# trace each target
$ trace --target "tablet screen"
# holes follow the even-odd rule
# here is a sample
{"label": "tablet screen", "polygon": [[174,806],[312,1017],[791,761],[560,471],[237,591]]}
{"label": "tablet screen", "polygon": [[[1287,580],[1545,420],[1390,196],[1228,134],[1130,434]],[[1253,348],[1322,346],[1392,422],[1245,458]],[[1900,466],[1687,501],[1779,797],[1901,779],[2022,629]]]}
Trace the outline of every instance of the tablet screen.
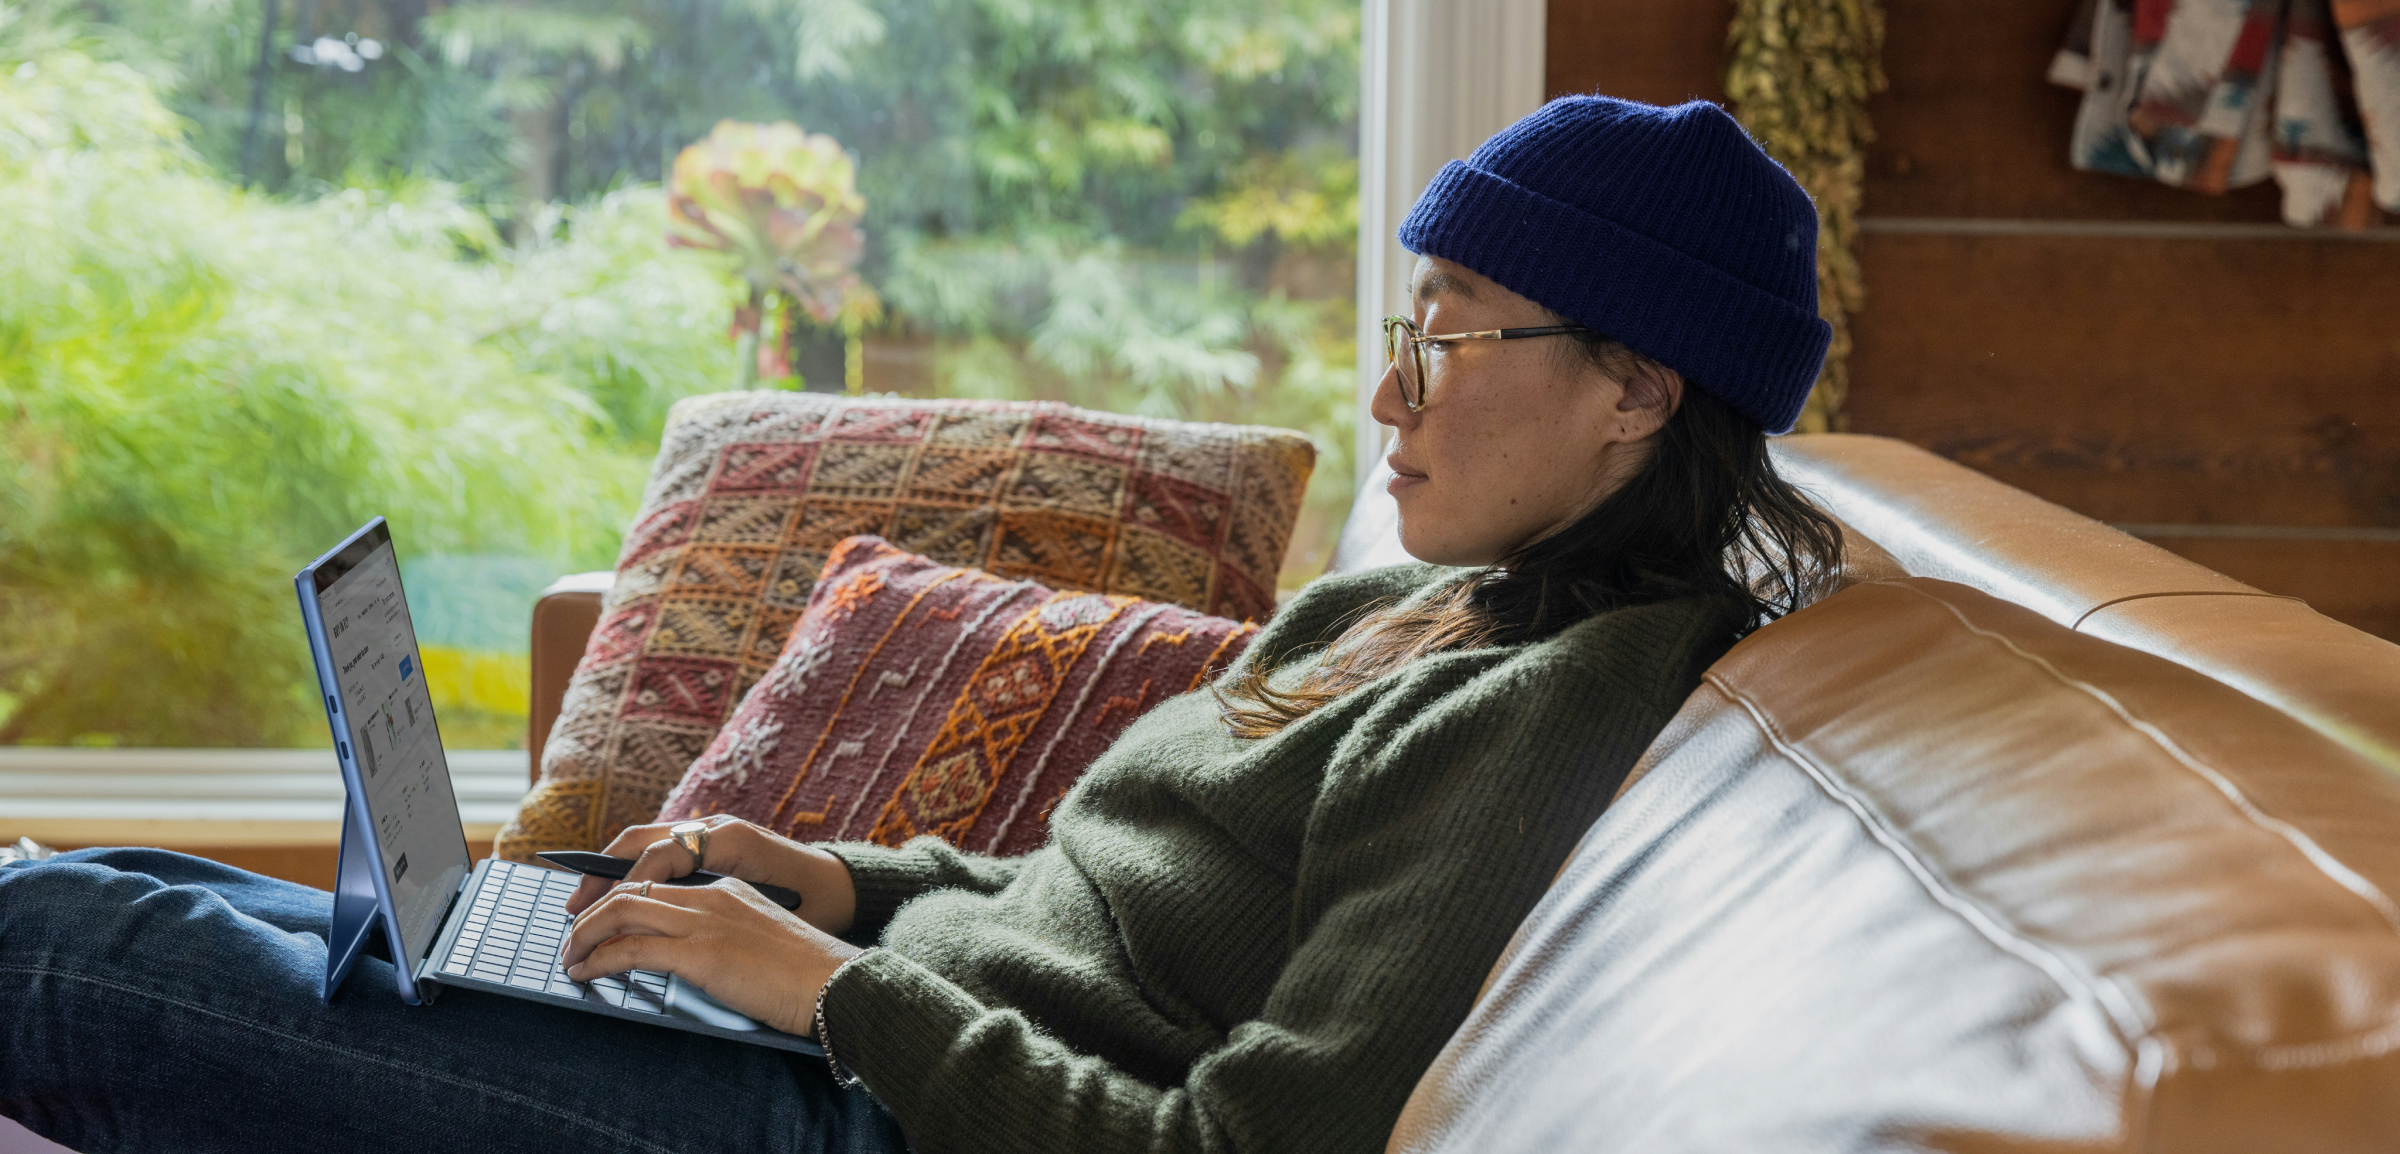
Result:
{"label": "tablet screen", "polygon": [[390,538],[380,527],[320,566],[318,605],[348,727],[346,737],[357,766],[404,941],[412,960],[429,948],[448,898],[471,865]]}

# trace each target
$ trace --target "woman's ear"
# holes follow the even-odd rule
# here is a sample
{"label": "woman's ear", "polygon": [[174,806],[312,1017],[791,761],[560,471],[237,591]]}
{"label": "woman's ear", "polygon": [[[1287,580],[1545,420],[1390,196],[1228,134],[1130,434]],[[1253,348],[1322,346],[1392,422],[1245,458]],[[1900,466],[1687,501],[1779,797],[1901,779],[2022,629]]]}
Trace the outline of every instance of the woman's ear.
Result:
{"label": "woman's ear", "polygon": [[1659,432],[1680,406],[1685,383],[1677,370],[1646,360],[1630,372],[1623,384],[1623,393],[1616,407],[1621,438],[1628,441],[1643,440]]}

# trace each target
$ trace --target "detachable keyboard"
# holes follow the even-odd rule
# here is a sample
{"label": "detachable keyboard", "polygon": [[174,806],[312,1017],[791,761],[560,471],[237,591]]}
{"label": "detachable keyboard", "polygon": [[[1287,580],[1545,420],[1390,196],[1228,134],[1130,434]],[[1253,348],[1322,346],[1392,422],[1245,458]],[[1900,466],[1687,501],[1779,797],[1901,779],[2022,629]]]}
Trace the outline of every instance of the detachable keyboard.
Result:
{"label": "detachable keyboard", "polygon": [[488,991],[764,1045],[821,1054],[813,1040],[771,1029],[725,1006],[673,975],[638,970],[579,983],[566,976],[558,956],[572,922],[563,905],[580,881],[580,875],[499,859],[486,859],[470,875],[417,975],[418,982]]}

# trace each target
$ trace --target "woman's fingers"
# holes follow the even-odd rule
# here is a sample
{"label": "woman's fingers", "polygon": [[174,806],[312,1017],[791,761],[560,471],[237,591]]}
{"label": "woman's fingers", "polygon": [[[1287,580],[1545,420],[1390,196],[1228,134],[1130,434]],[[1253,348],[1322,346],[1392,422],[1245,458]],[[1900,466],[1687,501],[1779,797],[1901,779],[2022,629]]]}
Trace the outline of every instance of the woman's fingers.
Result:
{"label": "woman's fingers", "polygon": [[578,982],[632,970],[672,973],[706,991],[730,1007],[784,1032],[805,1034],[810,1029],[809,1012],[830,973],[859,950],[815,928],[736,881],[726,880],[705,887],[653,886],[645,898],[638,883],[616,886],[576,920],[561,958],[569,977]]}
{"label": "woman's fingers", "polygon": [[580,961],[566,966],[567,976],[574,981],[586,982],[605,975],[623,973],[634,970],[673,973],[683,968],[684,955],[693,947],[681,939],[647,935],[629,935],[609,939],[601,943]]}
{"label": "woman's fingers", "polygon": [[640,851],[634,865],[630,867],[624,880],[629,882],[662,881],[683,876],[694,871],[696,867],[691,853],[673,839],[663,838],[649,844]]}
{"label": "woman's fingers", "polygon": [[682,937],[691,934],[704,914],[694,907],[714,901],[699,895],[711,891],[654,886],[646,897],[640,884],[621,885],[577,918],[562,949],[561,960],[571,967],[608,939],[622,935]]}
{"label": "woman's fingers", "polygon": [[637,856],[647,847],[657,841],[668,838],[672,823],[651,823],[626,827],[614,837],[604,851],[613,856],[632,858]]}
{"label": "woman's fingers", "polygon": [[576,889],[569,895],[564,904],[567,913],[571,916],[578,915],[609,891],[613,883],[607,879],[585,874],[580,881]]}
{"label": "woman's fingers", "polygon": [[[603,851],[611,856],[637,858],[656,842],[668,838],[669,823],[652,823],[628,827],[615,836]],[[614,883],[607,879],[586,875],[565,902],[565,908],[570,915],[578,914],[605,895]]]}
{"label": "woman's fingers", "polygon": [[634,852],[616,852],[627,847],[612,843],[611,850],[615,856],[636,856],[635,864],[628,868],[627,877],[621,882],[586,874],[563,904],[569,916],[578,916],[616,887],[629,883],[634,884],[644,881],[660,882],[681,876],[689,870],[675,868],[672,862],[678,855],[688,862],[688,857],[669,841],[664,843],[672,852],[653,854],[660,842]]}

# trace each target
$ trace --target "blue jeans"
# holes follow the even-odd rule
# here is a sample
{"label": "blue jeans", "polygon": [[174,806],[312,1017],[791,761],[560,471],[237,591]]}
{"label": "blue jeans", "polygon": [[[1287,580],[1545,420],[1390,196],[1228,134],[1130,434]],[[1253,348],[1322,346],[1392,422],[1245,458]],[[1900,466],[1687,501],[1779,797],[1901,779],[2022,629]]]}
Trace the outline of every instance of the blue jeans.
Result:
{"label": "blue jeans", "polygon": [[898,1125],[864,1090],[840,1090],[820,1059],[458,988],[428,1006],[400,1002],[390,963],[363,955],[329,1005],[320,1001],[331,895],[165,850],[111,849],[69,852],[44,862],[0,865],[0,1114],[80,1151],[591,1151],[775,1151],[859,1154],[907,1149]]}

